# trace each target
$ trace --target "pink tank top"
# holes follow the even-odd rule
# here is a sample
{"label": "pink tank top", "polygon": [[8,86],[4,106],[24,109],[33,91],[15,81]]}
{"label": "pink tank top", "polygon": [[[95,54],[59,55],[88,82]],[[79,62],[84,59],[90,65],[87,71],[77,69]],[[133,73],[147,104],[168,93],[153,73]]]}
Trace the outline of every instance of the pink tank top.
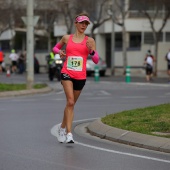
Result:
{"label": "pink tank top", "polygon": [[86,42],[88,38],[86,35],[84,39],[81,43],[76,43],[72,41],[73,35],[70,35],[69,39],[67,43],[66,50],[66,59],[64,63],[63,67],[61,71],[61,73],[65,73],[69,75],[72,78],[80,80],[85,79],[86,79],[86,65],[87,57],[89,52],[87,46],[86,47]]}

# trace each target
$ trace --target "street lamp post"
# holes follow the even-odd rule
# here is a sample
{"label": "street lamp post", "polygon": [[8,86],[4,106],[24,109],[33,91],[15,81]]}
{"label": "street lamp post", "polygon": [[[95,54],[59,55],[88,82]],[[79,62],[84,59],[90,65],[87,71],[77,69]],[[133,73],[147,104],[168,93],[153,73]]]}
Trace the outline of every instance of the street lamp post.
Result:
{"label": "street lamp post", "polygon": [[27,60],[26,60],[27,76],[27,89],[31,89],[33,87],[34,81],[34,69],[33,67],[34,63],[33,58],[34,60],[34,25],[33,20],[34,22],[33,8],[34,0],[27,0],[27,33],[26,35],[27,39],[26,43],[27,42],[26,56]]}

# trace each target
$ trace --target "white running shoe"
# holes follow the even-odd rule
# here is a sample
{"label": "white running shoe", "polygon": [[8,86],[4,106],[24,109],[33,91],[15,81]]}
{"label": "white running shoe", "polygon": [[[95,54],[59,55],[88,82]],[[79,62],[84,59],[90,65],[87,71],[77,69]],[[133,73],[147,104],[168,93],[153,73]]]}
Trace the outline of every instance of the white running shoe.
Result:
{"label": "white running shoe", "polygon": [[57,138],[60,143],[62,143],[66,141],[66,133],[65,129],[61,128],[61,124],[58,124],[57,127]]}
{"label": "white running shoe", "polygon": [[67,140],[66,138],[66,143],[74,143],[73,137],[72,133],[68,133],[66,136]]}

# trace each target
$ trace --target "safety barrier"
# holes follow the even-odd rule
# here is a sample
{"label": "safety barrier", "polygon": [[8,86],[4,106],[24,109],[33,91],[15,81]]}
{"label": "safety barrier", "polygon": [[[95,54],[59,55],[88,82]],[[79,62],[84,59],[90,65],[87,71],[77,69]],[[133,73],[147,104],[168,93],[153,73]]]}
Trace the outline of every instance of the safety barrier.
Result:
{"label": "safety barrier", "polygon": [[94,80],[95,82],[99,82],[100,78],[99,67],[98,65],[95,65],[94,72]]}
{"label": "safety barrier", "polygon": [[126,83],[130,83],[131,81],[130,66],[126,66]]}

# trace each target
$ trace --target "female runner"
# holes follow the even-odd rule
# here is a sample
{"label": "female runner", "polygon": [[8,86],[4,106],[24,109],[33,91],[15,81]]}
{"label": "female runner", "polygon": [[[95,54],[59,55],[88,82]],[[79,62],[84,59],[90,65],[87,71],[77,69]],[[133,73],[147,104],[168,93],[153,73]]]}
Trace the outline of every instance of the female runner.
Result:
{"label": "female runner", "polygon": [[[85,31],[90,23],[90,21],[88,15],[84,13],[81,13],[75,17],[75,33],[70,35],[64,35],[58,43],[54,46],[53,51],[56,55],[57,52],[59,54],[61,58],[65,57],[65,61],[63,67],[61,71],[61,83],[63,86],[66,98],[66,105],[64,110],[64,114],[63,118],[62,123],[58,125],[57,130],[57,137],[59,142],[74,143],[74,141],[72,133],[72,125],[74,114],[74,108],[76,101],[77,101],[84,86],[86,81],[86,63],[88,55],[91,55],[91,57],[94,63],[97,64],[99,59],[98,53],[97,53],[94,39],[85,35]],[[66,45],[66,51],[62,50],[61,50],[64,45]]]}

